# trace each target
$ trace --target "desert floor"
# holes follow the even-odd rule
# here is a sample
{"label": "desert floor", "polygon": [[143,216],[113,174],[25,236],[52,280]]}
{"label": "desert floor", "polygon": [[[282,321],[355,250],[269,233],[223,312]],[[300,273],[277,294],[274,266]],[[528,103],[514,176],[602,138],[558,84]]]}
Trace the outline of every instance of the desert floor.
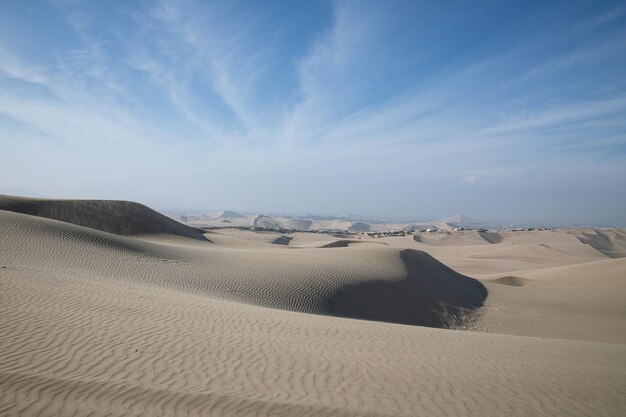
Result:
{"label": "desert floor", "polygon": [[389,238],[341,237],[311,233],[283,234],[226,229],[207,233],[178,223],[134,202],[42,200],[0,196],[0,415],[15,416],[437,416],[626,416],[626,233],[618,230],[570,230],[488,233],[450,231]]}

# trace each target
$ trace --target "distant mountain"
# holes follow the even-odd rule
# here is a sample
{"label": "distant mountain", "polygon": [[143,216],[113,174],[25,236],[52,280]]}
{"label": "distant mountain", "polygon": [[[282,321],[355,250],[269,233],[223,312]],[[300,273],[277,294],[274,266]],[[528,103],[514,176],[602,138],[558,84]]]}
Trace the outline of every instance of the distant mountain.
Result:
{"label": "distant mountain", "polygon": [[366,232],[370,231],[370,225],[366,223],[362,222],[357,222],[353,223],[349,226],[348,231],[353,232]]}
{"label": "distant mountain", "polygon": [[241,214],[233,211],[227,210],[223,210],[225,211],[218,212],[214,214],[214,218],[219,219],[243,218],[246,217]]}
{"label": "distant mountain", "polygon": [[463,215],[458,214],[441,219],[433,221],[436,222],[440,222],[445,223],[451,225],[463,226],[468,225],[472,225],[480,223],[476,220],[470,218]]}
{"label": "distant mountain", "polygon": [[283,228],[282,222],[269,216],[260,215],[255,218],[253,223],[253,227],[257,228],[268,229],[279,229]]}
{"label": "distant mountain", "polygon": [[313,223],[311,220],[305,219],[289,219],[283,223],[283,226],[288,229],[301,230],[309,230],[309,229]]}

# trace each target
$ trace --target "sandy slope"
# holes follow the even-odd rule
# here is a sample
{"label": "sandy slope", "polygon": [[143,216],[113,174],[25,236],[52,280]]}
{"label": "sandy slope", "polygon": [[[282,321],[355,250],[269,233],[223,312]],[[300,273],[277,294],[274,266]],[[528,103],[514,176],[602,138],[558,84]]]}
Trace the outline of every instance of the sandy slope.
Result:
{"label": "sandy slope", "polygon": [[493,333],[511,334],[579,340],[626,344],[626,291],[622,289],[584,288],[558,288],[518,287],[485,282],[489,293],[482,317],[474,326],[478,330]]}
{"label": "sandy slope", "polygon": [[[377,239],[362,238],[349,245],[385,245],[401,249],[412,248],[427,252],[459,272],[481,279],[490,291],[479,320],[472,322],[472,329],[486,332],[626,344],[626,258],[614,259],[577,238],[577,230],[558,231],[506,232],[483,234],[473,231],[429,233],[419,234],[417,242],[412,236]],[[305,247],[343,246],[349,240],[307,233],[295,233],[290,235],[289,247]],[[228,231],[229,236],[251,242],[247,239],[270,241],[280,234],[237,231]],[[599,236],[600,243],[605,242],[604,236],[611,236],[613,253],[622,249],[619,238],[621,231],[583,231],[587,237]]]}
{"label": "sandy slope", "polygon": [[[621,239],[625,232],[617,230],[600,231],[578,230],[559,231],[501,232],[499,242],[494,244],[483,239],[475,232],[450,232],[419,235],[421,243],[410,237],[378,239],[397,248],[414,248],[425,251],[452,268],[464,274],[481,279],[490,291],[480,320],[475,325],[475,329],[487,332],[594,341],[626,344],[626,258],[612,259],[615,254],[626,250],[626,240]],[[610,250],[609,255],[595,248]],[[444,245],[440,244],[442,239],[448,242]]]}
{"label": "sandy slope", "polygon": [[120,235],[172,234],[204,240],[202,231],[179,223],[143,205],[134,202],[106,200],[59,200],[26,198],[0,195],[0,210],[4,210],[58,220]]}
{"label": "sandy slope", "polygon": [[516,415],[620,416],[626,411],[624,394],[626,347],[619,345],[518,337],[433,329],[308,315],[226,302],[185,293],[114,281],[96,274],[81,279],[38,268],[15,268],[2,274],[0,341],[0,415],[122,415],[233,415],[314,415],[487,416]]}
{"label": "sandy slope", "polygon": [[626,257],[626,231],[620,230],[572,230],[567,232],[579,239],[581,243],[586,244],[612,258]]}
{"label": "sandy slope", "polygon": [[[620,258],[616,259],[609,259],[562,266],[510,272],[511,276],[520,277],[527,283],[523,286],[531,286],[547,288],[583,288],[594,289],[598,288],[607,289],[626,289],[626,258]],[[494,276],[494,281],[501,280],[500,273]]]}
{"label": "sandy slope", "polygon": [[[550,293],[573,289],[521,287],[486,282],[490,292],[486,308],[478,309],[486,294],[481,283],[456,273],[422,251],[410,250],[428,244],[405,240],[391,245],[342,243],[328,246],[327,236],[315,247],[296,247],[246,239],[233,235],[212,232],[205,241],[167,228],[170,223],[150,220],[148,232],[137,218],[117,206],[107,206],[124,215],[141,238],[125,236],[50,219],[0,209],[0,415],[138,415],[312,415],[487,416],[518,415],[620,416],[626,414],[626,345],[436,329],[391,323],[427,324],[433,326],[490,326],[502,332],[525,332],[509,315],[492,315],[504,308],[514,309],[516,318],[532,317],[524,307],[530,290],[545,295],[554,308]],[[592,326],[616,313],[576,310],[575,304],[590,302],[574,298],[572,303],[562,305],[563,319],[592,320],[581,326]],[[73,213],[65,220],[86,219],[92,227],[110,228],[108,221],[94,221],[93,208],[86,206],[89,216],[79,215],[73,202],[72,209],[56,207],[54,213]],[[592,288],[604,292],[597,301],[613,306],[622,296],[618,288]],[[601,340],[624,320],[618,315],[586,340]],[[561,337],[550,322],[544,327],[525,324],[548,337]],[[459,256],[475,253],[470,244],[465,247]],[[380,321],[357,320],[333,316],[369,318]],[[577,331],[565,337],[579,338]]]}
{"label": "sandy slope", "polygon": [[213,243],[198,244],[194,241],[186,246],[169,239],[148,242],[115,235],[67,223],[0,210],[0,226],[4,232],[4,244],[12,250],[7,253],[6,261],[29,265],[44,264],[50,268],[98,271],[103,275],[124,281],[131,281],[269,307],[312,313],[335,315],[418,325],[447,326],[462,322],[464,312],[481,306],[487,292],[479,282],[456,273],[425,253],[378,246],[363,248],[307,249],[291,250],[273,244],[266,249],[222,247]]}

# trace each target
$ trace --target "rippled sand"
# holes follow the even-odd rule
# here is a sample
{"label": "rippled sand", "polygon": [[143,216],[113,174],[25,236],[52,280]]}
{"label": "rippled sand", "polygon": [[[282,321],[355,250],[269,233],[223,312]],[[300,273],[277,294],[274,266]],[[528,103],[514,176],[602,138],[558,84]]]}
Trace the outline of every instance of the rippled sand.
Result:
{"label": "rippled sand", "polygon": [[[450,235],[448,243],[404,239],[338,243],[297,235],[286,242],[234,232],[203,234],[131,203],[21,201],[5,196],[0,202],[0,415],[159,416],[213,415],[236,416],[312,415],[483,416],[520,415],[620,416],[626,414],[626,341],[624,337],[624,263],[609,257],[619,253],[619,241],[605,253],[582,241],[590,236],[562,233],[548,242],[536,242],[527,235],[504,235],[496,244],[475,235]],[[472,268],[483,268],[483,275],[472,273]],[[557,260],[553,251],[567,252]],[[587,278],[590,269],[598,279]]]}

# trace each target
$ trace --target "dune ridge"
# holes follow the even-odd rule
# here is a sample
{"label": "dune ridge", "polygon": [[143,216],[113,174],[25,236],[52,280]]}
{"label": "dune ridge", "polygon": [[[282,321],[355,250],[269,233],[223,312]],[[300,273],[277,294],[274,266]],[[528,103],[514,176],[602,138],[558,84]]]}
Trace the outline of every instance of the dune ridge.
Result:
{"label": "dune ridge", "polygon": [[568,232],[584,243],[590,246],[609,257],[616,258],[626,257],[626,232],[614,229],[612,230],[577,230]]}
{"label": "dune ridge", "polygon": [[62,221],[111,233],[126,236],[156,234],[172,234],[206,241],[202,230],[187,226],[177,222],[139,203],[127,201],[107,200],[68,200],[29,198],[0,195],[0,210],[4,210]]}

